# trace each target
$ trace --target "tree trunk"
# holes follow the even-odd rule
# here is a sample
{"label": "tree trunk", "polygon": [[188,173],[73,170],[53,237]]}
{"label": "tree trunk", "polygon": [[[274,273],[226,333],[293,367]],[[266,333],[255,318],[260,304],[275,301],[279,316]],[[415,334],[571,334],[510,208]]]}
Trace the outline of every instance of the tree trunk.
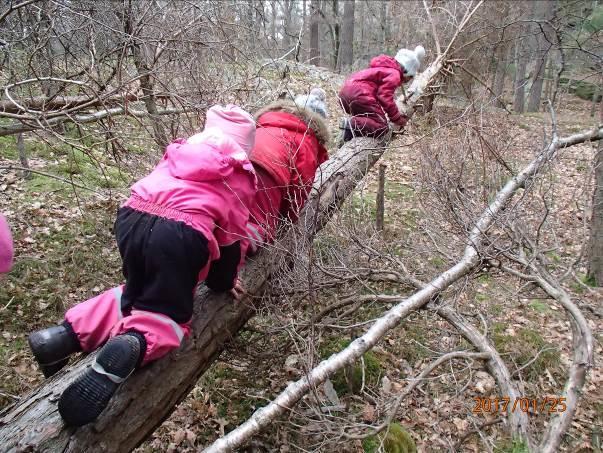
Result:
{"label": "tree trunk", "polygon": [[[92,451],[113,452],[129,452],[147,438],[171,413],[179,402],[183,400],[200,378],[222,351],[224,347],[256,312],[251,298],[235,304],[228,295],[213,293],[203,288],[197,296],[192,324],[192,335],[179,350],[133,374],[119,390],[101,416],[94,424],[75,430],[65,427],[57,410],[56,402],[63,391],[92,361],[95,354],[91,354],[67,370],[48,380],[40,387],[23,396],[15,405],[6,409],[0,417],[0,442],[4,451],[51,451],[74,452]],[[302,237],[295,240],[296,244],[313,237],[326,223],[385,150],[376,139],[359,138],[351,141],[320,168],[315,185],[318,195],[309,200],[294,231],[301,232]],[[269,279],[286,257],[286,247],[274,247],[259,254],[256,258],[249,260],[242,277],[249,294],[260,295],[265,288]]]}
{"label": "tree trunk", "polygon": [[282,46],[284,52],[288,51],[291,46],[290,27],[291,29],[291,13],[293,1],[289,0],[285,0],[283,6],[283,19],[282,23],[283,27],[283,35]]}
{"label": "tree trunk", "polygon": [[276,12],[277,4],[276,2],[272,2],[270,3],[271,7],[271,15],[270,30],[270,34],[272,41],[271,45],[268,47],[272,48],[276,43],[276,19],[277,15]]}
{"label": "tree trunk", "polygon": [[384,218],[385,208],[384,204],[385,200],[385,176],[386,164],[380,164],[379,167],[378,188],[376,200],[376,228],[379,232],[384,230]]}
{"label": "tree trunk", "polygon": [[[603,286],[603,140],[598,143],[597,153],[595,159],[595,185],[593,195],[593,202],[591,222],[590,241],[590,248],[588,268],[588,276],[590,280],[598,286]],[[603,121],[603,98],[600,107],[600,120]]]}
{"label": "tree trunk", "polygon": [[527,63],[527,61],[529,54],[523,47],[519,40],[516,45],[516,65],[515,86],[514,109],[516,113],[524,113],[525,95],[525,85],[527,80],[525,74]]}
{"label": "tree trunk", "polygon": [[541,105],[541,98],[544,79],[544,70],[546,66],[546,57],[542,60],[538,60],[534,69],[534,74],[532,84],[530,90],[528,103],[527,110],[529,112],[539,112]]}
{"label": "tree trunk", "polygon": [[344,4],[343,27],[341,35],[341,47],[340,70],[347,71],[352,66],[353,62],[354,27],[355,0],[347,0]]}
{"label": "tree trunk", "polygon": [[133,61],[138,73],[140,86],[143,94],[143,100],[152,125],[154,138],[161,152],[163,152],[164,148],[170,143],[159,115],[156,100],[154,93],[154,83],[152,77],[152,68],[148,65],[147,60],[142,48],[137,40],[136,31],[134,30],[132,5],[131,4],[126,8],[125,15],[125,31],[130,37],[130,47],[132,51]]}
{"label": "tree trunk", "polygon": [[380,38],[381,42],[382,49],[387,49],[388,35],[388,16],[387,12],[388,2],[382,1],[380,7],[381,34]]}
{"label": "tree trunk", "polygon": [[[532,112],[536,112],[540,110],[542,90],[548,52],[551,46],[547,41],[547,37],[543,34],[542,30],[546,31],[549,27],[545,22],[541,28],[535,25],[533,27],[538,34],[534,37],[535,43],[535,63],[533,71],[533,78],[528,103],[527,111]],[[549,1],[534,3],[534,10],[538,20],[545,21],[553,15],[553,10],[555,6],[555,2]]]}
{"label": "tree trunk", "polygon": [[496,65],[496,70],[494,78],[493,91],[497,98],[496,105],[501,108],[505,108],[505,103],[503,98],[504,86],[507,71],[508,61],[508,48],[503,44],[501,44],[499,49],[497,62]]}
{"label": "tree trunk", "polygon": [[[22,133],[18,133],[16,139],[16,144],[19,156],[19,160],[22,167],[28,169],[30,168],[25,146],[24,138]],[[33,177],[29,171],[25,170],[23,176],[27,179]]]}
{"label": "tree trunk", "polygon": [[597,103],[599,102],[599,98],[601,98],[600,102],[603,103],[603,73],[600,78],[600,82],[597,86],[596,84],[591,101],[591,105],[590,116],[593,117],[595,116]]}
{"label": "tree trunk", "polygon": [[[328,21],[329,32],[331,39],[332,52],[331,57],[331,67],[334,71],[338,69],[340,64],[340,58],[339,54],[340,50],[340,28],[338,12],[338,7],[339,3],[338,0],[331,0],[332,17],[333,15],[332,21]],[[324,20],[325,18],[324,14],[322,14]]]}
{"label": "tree trunk", "polygon": [[319,0],[312,0],[310,5],[311,11],[311,19],[310,30],[310,63],[317,66],[320,66],[320,58],[319,35],[319,10],[320,6],[319,4]]}

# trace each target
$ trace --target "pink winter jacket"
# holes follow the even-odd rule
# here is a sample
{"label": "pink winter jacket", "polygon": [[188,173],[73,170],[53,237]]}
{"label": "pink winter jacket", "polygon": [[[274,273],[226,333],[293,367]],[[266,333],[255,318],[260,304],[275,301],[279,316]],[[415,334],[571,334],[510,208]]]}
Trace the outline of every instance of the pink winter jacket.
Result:
{"label": "pink winter jacket", "polygon": [[12,238],[9,226],[4,216],[0,214],[0,273],[5,273],[10,271],[12,267],[13,253],[13,245]]}
{"label": "pink winter jacket", "polygon": [[203,234],[208,241],[210,259],[198,278],[203,281],[207,275],[210,262],[219,258],[220,254],[219,247],[230,245],[246,236],[246,225],[249,215],[247,207],[252,205],[256,189],[256,178],[252,165],[235,141],[217,128],[206,129],[203,133],[196,136],[192,143],[182,139],[177,140],[168,146],[162,160],[150,174],[133,185],[131,191],[131,196],[124,205],[134,209],[185,223]]}

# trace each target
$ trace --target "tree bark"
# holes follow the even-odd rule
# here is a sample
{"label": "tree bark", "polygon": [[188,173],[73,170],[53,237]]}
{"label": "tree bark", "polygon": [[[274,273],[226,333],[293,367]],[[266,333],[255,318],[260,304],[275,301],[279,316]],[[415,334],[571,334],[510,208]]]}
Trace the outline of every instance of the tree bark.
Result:
{"label": "tree bark", "polygon": [[[535,38],[535,63],[533,71],[533,78],[529,96],[527,112],[536,112],[540,110],[542,90],[547,59],[549,50],[551,46],[547,42],[546,36],[543,34],[549,27],[545,22],[540,27],[534,24],[533,29],[538,33]],[[555,6],[555,2],[549,1],[534,3],[534,8],[538,20],[545,21],[552,16],[553,10]]]}
{"label": "tree bark", "polygon": [[319,28],[319,0],[312,0],[310,5],[311,11],[310,22],[310,63],[317,66],[320,66]]}
{"label": "tree bark", "polygon": [[380,164],[379,167],[378,188],[376,200],[376,228],[379,232],[384,230],[384,214],[385,208],[384,204],[385,200],[385,176],[386,164]]}
{"label": "tree bark", "polygon": [[352,66],[353,62],[354,26],[355,0],[347,0],[344,4],[343,27],[341,35],[341,46],[340,70],[345,71]]}
{"label": "tree bark", "polygon": [[524,49],[520,41],[517,41],[516,46],[516,65],[515,84],[514,111],[517,113],[524,113],[525,97],[525,85],[527,80],[525,75],[528,56],[529,56],[528,52]]}
{"label": "tree bark", "polygon": [[134,63],[139,77],[139,81],[144,99],[144,103],[152,125],[154,138],[161,152],[163,152],[164,148],[170,143],[158,113],[156,98],[154,94],[154,82],[152,76],[152,66],[148,64],[146,56],[137,39],[131,2],[126,9],[125,14],[125,31],[131,38],[130,46]]}
{"label": "tree bark", "polygon": [[24,138],[22,133],[17,134],[16,141],[16,145],[18,150],[19,158],[20,163],[23,168],[28,169],[23,171],[23,176],[27,179],[31,178],[31,172],[28,171],[29,167],[29,163],[27,154],[25,146]]}
{"label": "tree bark", "polygon": [[505,103],[503,97],[504,88],[504,84],[506,76],[508,64],[507,57],[508,59],[508,49],[505,44],[501,44],[499,49],[495,75],[493,87],[493,91],[497,98],[496,105],[501,108],[505,108]]}
{"label": "tree bark", "polygon": [[[588,277],[598,286],[603,286],[603,142],[599,141],[594,164],[595,166],[595,185],[593,193],[590,239],[590,247],[588,269]],[[600,118],[603,122],[603,99],[600,105]]]}

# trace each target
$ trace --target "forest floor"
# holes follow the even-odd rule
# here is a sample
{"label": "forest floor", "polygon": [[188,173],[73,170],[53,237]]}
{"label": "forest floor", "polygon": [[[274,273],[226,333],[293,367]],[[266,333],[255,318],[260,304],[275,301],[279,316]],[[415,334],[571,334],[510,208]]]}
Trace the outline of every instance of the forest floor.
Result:
{"label": "forest floor", "polygon": [[[119,256],[111,230],[117,207],[126,198],[131,182],[145,173],[159,155],[146,150],[144,142],[134,142],[118,162],[100,152],[84,153],[51,137],[26,136],[31,169],[68,178],[95,191],[76,188],[67,183],[38,174],[29,179],[23,178],[13,137],[0,138],[0,211],[7,216],[14,232],[16,255],[14,270],[0,280],[0,407],[6,406],[43,380],[26,345],[29,332],[60,320],[66,309],[121,281]],[[426,281],[454,263],[462,253],[462,239],[453,229],[454,219],[443,214],[437,183],[438,170],[447,169],[447,184],[455,184],[483,209],[508,175],[497,163],[496,154],[515,172],[528,162],[544,144],[545,130],[551,131],[548,113],[509,115],[502,109],[469,107],[466,102],[442,97],[429,115],[414,117],[406,133],[392,142],[380,162],[386,164],[385,231],[379,234],[374,227],[377,168],[372,170],[330,225],[316,238],[316,252],[324,266],[339,262],[385,266],[386,258],[371,259],[348,255],[359,241],[403,262],[416,277]],[[138,451],[194,451],[233,428],[284,388],[287,382],[303,375],[306,364],[334,353],[358,333],[325,328],[311,340],[289,342],[288,330],[282,327],[358,290],[351,282],[320,290],[310,305],[306,294],[290,300],[299,304],[300,317],[270,303],[239,338],[260,338],[251,346],[238,339],[201,380],[189,396]],[[384,414],[381,402],[394,395],[442,352],[469,347],[446,323],[429,311],[413,315],[364,358],[363,385],[359,391],[339,376],[331,379],[344,408],[327,414],[316,414],[311,400],[304,400],[291,416],[274,424],[274,429],[257,437],[251,448],[256,451],[333,451],[376,451],[374,439],[343,441],[333,427],[380,423]],[[460,310],[482,325],[512,371],[524,396],[539,399],[561,393],[571,355],[571,330],[563,310],[540,292],[503,274],[492,271],[469,276],[461,288],[446,294]],[[538,228],[544,206],[548,212],[543,241],[551,270],[556,275],[572,267],[563,285],[584,313],[595,336],[595,358],[600,357],[603,337],[603,290],[590,287],[585,278],[584,257],[592,183],[593,144],[585,144],[566,149],[515,208],[525,212],[526,225]],[[419,451],[523,451],[521,446],[506,437],[503,423],[495,423],[497,414],[474,414],[475,397],[503,397],[482,365],[476,362],[434,373],[434,377],[404,400],[396,421],[410,433]],[[603,370],[595,360],[595,367],[590,370],[578,411],[562,447],[564,451],[601,451],[603,432]],[[557,113],[561,136],[592,127],[588,103],[566,95]],[[287,87],[296,93],[319,83],[333,99],[342,78],[318,69],[308,75],[293,69]],[[385,304],[370,303],[347,315],[348,325],[365,323],[389,307]],[[373,283],[368,292],[409,293],[398,285]],[[537,433],[542,432],[547,416],[535,413],[529,418]],[[333,137],[337,136],[338,103],[330,102]],[[324,403],[330,393],[321,388],[314,397]],[[279,326],[277,335],[262,335]],[[261,352],[275,351],[268,361]]]}

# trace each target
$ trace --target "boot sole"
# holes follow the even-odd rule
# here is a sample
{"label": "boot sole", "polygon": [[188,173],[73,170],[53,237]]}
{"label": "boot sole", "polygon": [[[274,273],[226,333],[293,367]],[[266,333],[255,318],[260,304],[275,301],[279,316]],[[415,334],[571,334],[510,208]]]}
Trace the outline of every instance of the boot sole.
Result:
{"label": "boot sole", "polygon": [[[123,335],[111,339],[100,351],[93,366],[86,371],[62,393],[58,406],[59,412],[67,425],[74,426],[82,426],[92,422],[101,414],[120,385],[132,372],[138,363],[140,352],[140,344],[138,338],[127,335]],[[117,344],[126,340],[131,350],[124,349],[124,344]]]}

